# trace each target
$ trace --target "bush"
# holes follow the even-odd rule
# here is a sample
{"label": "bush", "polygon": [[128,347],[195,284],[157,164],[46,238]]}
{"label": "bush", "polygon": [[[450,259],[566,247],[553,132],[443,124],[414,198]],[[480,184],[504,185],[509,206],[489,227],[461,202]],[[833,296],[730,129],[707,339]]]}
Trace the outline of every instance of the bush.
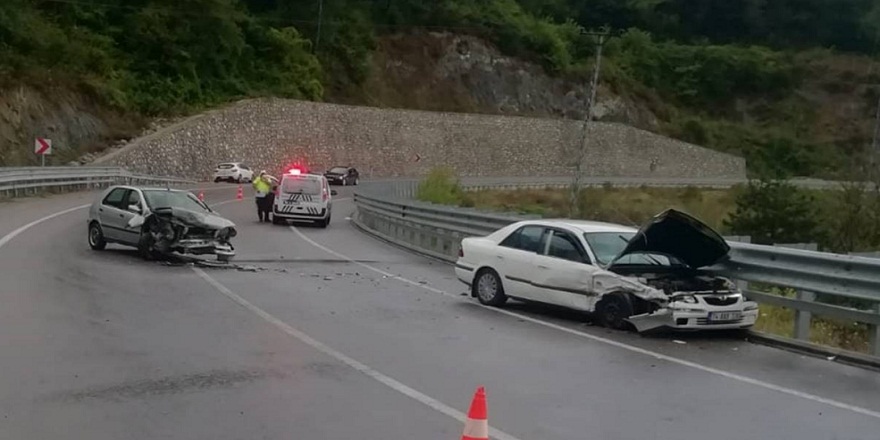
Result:
{"label": "bush", "polygon": [[791,184],[783,181],[763,179],[757,182],[751,182],[735,199],[736,210],[723,223],[733,235],[743,235],[750,236],[753,243],[760,244],[791,243],[803,243],[819,241],[819,216],[812,197]]}
{"label": "bush", "polygon": [[609,42],[608,53],[620,67],[642,83],[659,91],[667,97],[686,105],[697,107],[709,107],[728,104],[738,97],[746,95],[779,96],[789,91],[799,83],[800,73],[791,59],[783,54],[763,47],[748,47],[729,45],[685,45],[672,42],[656,42],[649,33],[636,29],[631,29],[618,38],[614,38]]}
{"label": "bush", "polygon": [[441,204],[457,205],[462,202],[464,195],[454,171],[450,168],[446,167],[439,167],[430,171],[428,175],[420,182],[417,192],[417,199],[423,201]]}

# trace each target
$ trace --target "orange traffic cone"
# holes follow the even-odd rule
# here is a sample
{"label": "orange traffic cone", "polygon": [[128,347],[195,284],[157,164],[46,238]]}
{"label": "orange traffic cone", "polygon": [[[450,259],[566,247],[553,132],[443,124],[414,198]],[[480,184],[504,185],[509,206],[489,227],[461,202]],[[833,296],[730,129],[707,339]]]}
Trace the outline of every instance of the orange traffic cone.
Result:
{"label": "orange traffic cone", "polygon": [[243,200],[243,190],[241,185],[239,185],[237,192],[236,199],[239,200]]}
{"label": "orange traffic cone", "polygon": [[204,194],[202,190],[200,190],[198,194],[198,198],[200,201],[204,201]]}
{"label": "orange traffic cone", "polygon": [[489,429],[487,417],[487,405],[484,387],[480,386],[476,391],[471,404],[465,423],[462,440],[488,440],[489,436]]}

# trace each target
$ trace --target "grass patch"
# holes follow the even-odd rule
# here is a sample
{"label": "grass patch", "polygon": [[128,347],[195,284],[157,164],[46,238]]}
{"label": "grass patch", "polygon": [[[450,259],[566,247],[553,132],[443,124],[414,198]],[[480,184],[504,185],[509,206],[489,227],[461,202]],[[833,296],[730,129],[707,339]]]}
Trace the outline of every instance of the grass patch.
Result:
{"label": "grass patch", "polygon": [[[862,353],[869,353],[869,334],[867,325],[813,316],[810,329],[810,342],[821,345]],[[762,304],[759,308],[759,317],[755,325],[754,330],[789,338],[793,338],[795,314],[793,310],[781,307]]]}

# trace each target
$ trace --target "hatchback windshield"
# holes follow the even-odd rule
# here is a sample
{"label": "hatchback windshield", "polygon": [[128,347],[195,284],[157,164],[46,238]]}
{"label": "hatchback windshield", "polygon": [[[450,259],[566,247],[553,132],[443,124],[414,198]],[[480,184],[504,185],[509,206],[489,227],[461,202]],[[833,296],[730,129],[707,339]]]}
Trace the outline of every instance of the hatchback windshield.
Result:
{"label": "hatchback windshield", "polygon": [[[605,265],[611,263],[614,258],[622,252],[630,240],[634,237],[635,233],[629,232],[603,232],[601,233],[584,233],[584,237],[594,254],[600,264]],[[674,265],[681,264],[676,259],[663,255],[643,253],[634,254],[628,255],[618,260],[616,264],[647,265]]]}
{"label": "hatchback windshield", "polygon": [[220,164],[219,166],[218,164],[218,169],[229,169],[234,168],[234,164]]}
{"label": "hatchback windshield", "polygon": [[321,193],[321,182],[317,179],[292,177],[290,178],[285,178],[282,183],[282,191],[285,193],[299,193],[311,195],[317,195]]}
{"label": "hatchback windshield", "polygon": [[199,212],[211,212],[194,197],[188,193],[163,190],[144,190],[144,195],[148,205],[153,210],[172,207],[186,209]]}

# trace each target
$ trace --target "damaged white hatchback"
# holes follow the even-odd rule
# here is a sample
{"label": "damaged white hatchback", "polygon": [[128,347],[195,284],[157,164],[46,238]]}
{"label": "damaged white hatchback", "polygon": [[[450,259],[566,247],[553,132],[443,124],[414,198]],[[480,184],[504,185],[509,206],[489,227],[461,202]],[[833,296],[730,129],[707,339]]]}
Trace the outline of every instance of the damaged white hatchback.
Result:
{"label": "damaged white hatchback", "polygon": [[198,255],[216,255],[219,261],[227,261],[234,256],[234,249],[229,240],[237,235],[234,223],[220,216],[190,192],[178,190],[121,186],[114,186],[103,192],[91,206],[88,219],[88,241],[91,248],[97,250],[105,249],[107,243],[115,243],[137,247],[142,256],[148,259],[172,253]]}
{"label": "damaged white hatchback", "polygon": [[757,303],[747,300],[732,281],[716,276],[704,269],[727,257],[730,248],[722,237],[697,219],[676,210],[666,210],[640,229],[606,223],[569,220],[537,220],[514,223],[484,237],[463,238],[455,270],[457,277],[471,288],[471,294],[485,305],[502,306],[508,298],[553,304],[592,313],[597,321],[610,328],[625,329],[631,324],[640,332],[659,329],[738,329],[753,326],[758,316]]}

